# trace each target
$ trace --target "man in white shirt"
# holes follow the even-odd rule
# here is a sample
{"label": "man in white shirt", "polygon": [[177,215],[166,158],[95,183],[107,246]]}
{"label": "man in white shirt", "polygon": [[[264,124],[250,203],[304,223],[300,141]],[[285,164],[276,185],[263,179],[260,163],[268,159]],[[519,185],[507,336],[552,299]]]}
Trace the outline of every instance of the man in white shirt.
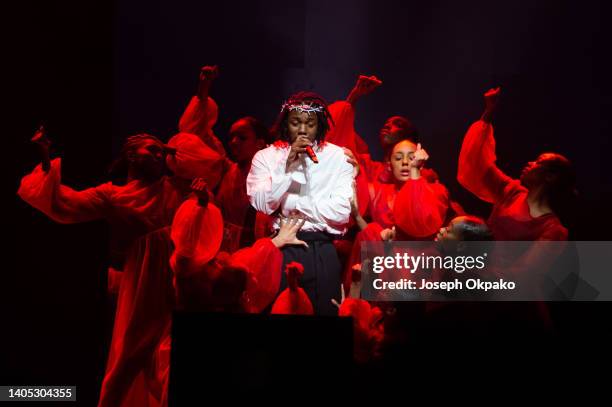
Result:
{"label": "man in white shirt", "polygon": [[[254,156],[247,180],[247,193],[254,208],[267,214],[276,215],[275,226],[278,230],[279,218],[300,213],[306,220],[297,238],[306,242],[308,246],[288,246],[283,249],[284,265],[295,260],[304,266],[304,274],[300,282],[313,304],[316,314],[336,315],[337,309],[330,300],[340,298],[341,266],[332,241],[345,233],[351,211],[350,199],[353,195],[353,166],[348,163],[343,149],[323,140],[329,128],[329,113],[326,102],[317,94],[310,92],[299,92],[289,98],[282,108],[276,123],[279,141],[260,151]],[[282,275],[281,290],[286,287],[286,277]]]}

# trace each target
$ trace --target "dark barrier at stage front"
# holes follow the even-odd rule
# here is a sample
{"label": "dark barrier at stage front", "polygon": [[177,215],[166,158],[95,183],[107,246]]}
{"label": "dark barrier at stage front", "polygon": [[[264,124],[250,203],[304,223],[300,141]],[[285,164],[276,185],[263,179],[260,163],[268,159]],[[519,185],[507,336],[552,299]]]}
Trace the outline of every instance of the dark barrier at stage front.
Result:
{"label": "dark barrier at stage front", "polygon": [[351,318],[299,316],[205,313],[176,312],[173,319],[171,365],[169,389],[169,406],[189,406],[200,405],[214,396],[222,396],[224,401],[243,396],[250,390],[260,390],[285,392],[289,389],[320,389],[342,386],[344,381],[349,379],[352,369],[353,336]]}

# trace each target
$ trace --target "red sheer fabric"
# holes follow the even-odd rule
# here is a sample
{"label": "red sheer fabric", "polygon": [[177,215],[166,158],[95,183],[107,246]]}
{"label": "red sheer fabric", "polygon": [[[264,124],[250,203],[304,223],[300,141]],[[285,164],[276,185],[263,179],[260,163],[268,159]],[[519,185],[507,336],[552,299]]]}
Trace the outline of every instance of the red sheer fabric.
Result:
{"label": "red sheer fabric", "polygon": [[333,120],[330,131],[326,136],[325,140],[341,147],[349,149],[357,160],[360,167],[360,171],[355,179],[355,183],[357,198],[359,205],[359,211],[362,216],[367,212],[369,204],[368,173],[365,163],[360,158],[364,151],[367,152],[367,145],[356,133],[354,127],[355,112],[353,107],[350,103],[343,101],[339,101],[332,104],[328,107]]}
{"label": "red sheer fabric", "polygon": [[218,116],[218,107],[215,101],[210,97],[208,97],[206,103],[202,102],[198,96],[193,96],[179,121],[179,132],[189,133],[194,134],[201,138],[209,147],[223,157],[225,157],[226,153],[223,145],[215,134],[212,129],[216,123]]}
{"label": "red sheer fabric", "polygon": [[286,269],[288,286],[278,297],[274,303],[271,310],[271,314],[307,315],[314,315],[314,311],[313,306],[307,294],[298,284],[298,279],[303,275],[304,271],[303,267],[300,263],[292,262],[286,265]]}
{"label": "red sheer fabric", "polygon": [[[210,203],[207,208],[197,205],[195,200],[188,200],[178,210],[172,226],[172,236],[175,246],[175,254],[172,258],[171,264],[177,277],[177,291],[196,296],[205,297],[213,280],[218,277],[216,273],[222,272],[225,265],[245,268],[249,274],[247,281],[245,310],[249,312],[260,312],[272,303],[280,287],[280,271],[282,263],[282,254],[269,238],[259,239],[252,246],[239,250],[230,256],[224,252],[218,253],[221,243],[223,227],[223,221],[219,210]],[[221,260],[221,253],[225,256],[217,267],[209,263],[215,256]],[[189,299],[178,299],[182,303],[194,303]],[[183,283],[190,287],[181,287]]]}
{"label": "red sheer fabric", "polygon": [[396,226],[402,230],[402,232],[410,237],[419,238],[425,238],[433,236],[437,233],[444,223],[449,203],[448,192],[446,188],[441,184],[437,183],[429,183],[422,177],[417,180],[408,180],[400,190],[395,199],[395,204],[393,210]]}
{"label": "red sheer fabric", "polygon": [[513,180],[496,167],[494,130],[492,125],[478,120],[469,129],[464,139],[459,160],[457,180],[467,189],[485,201],[493,203],[494,207],[488,221],[489,226],[496,240],[515,241],[556,240],[567,240],[567,230],[562,225],[556,215],[552,214],[535,217],[530,215],[527,199],[528,190],[522,186],[518,180]]}
{"label": "red sheer fabric", "polygon": [[169,226],[176,210],[184,198],[184,194],[170,178],[164,177],[157,182],[146,184],[140,181],[133,181],[120,187],[109,183],[81,191],[76,191],[61,184],[61,160],[55,158],[47,174],[39,166],[30,174],[23,178],[18,193],[21,198],[54,220],[63,223],[72,223],[104,218],[121,227],[125,232],[126,256],[120,286],[110,353],[100,398],[100,406],[128,406],[132,405],[155,406],[162,401],[166,368],[163,355],[159,353],[161,343],[169,332],[171,311],[173,307],[174,299],[169,261],[172,248],[169,231]]}
{"label": "red sheer fabric", "polygon": [[230,263],[244,267],[248,270],[251,277],[247,282],[248,312],[258,313],[262,311],[272,303],[278,293],[280,287],[282,260],[283,258],[282,253],[272,242],[270,238],[262,238],[255,242],[253,246],[241,249],[231,256]]}
{"label": "red sheer fabric", "polygon": [[168,145],[176,149],[176,153],[167,156],[166,160],[168,167],[174,174],[184,179],[204,178],[210,190],[215,188],[222,176],[226,166],[225,159],[217,152],[203,142],[198,136],[188,133],[178,133],[169,140]]}

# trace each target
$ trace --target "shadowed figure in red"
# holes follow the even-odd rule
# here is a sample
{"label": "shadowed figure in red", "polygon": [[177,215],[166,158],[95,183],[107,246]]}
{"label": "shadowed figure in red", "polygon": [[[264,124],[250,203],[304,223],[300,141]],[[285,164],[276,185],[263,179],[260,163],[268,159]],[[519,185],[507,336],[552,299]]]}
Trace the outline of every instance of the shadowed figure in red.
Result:
{"label": "shadowed figure in red", "polygon": [[[568,231],[561,222],[560,217],[568,212],[576,198],[575,182],[576,178],[572,163],[565,157],[556,153],[543,153],[534,161],[528,163],[522,171],[519,179],[513,179],[501,171],[496,164],[495,141],[492,120],[498,107],[500,96],[500,88],[494,88],[484,94],[485,108],[481,118],[469,128],[464,138],[460,153],[457,177],[459,183],[482,200],[494,204],[487,223],[497,241],[565,241],[568,237]],[[532,244],[522,254],[506,253],[501,248],[496,257],[507,272],[520,274],[526,270],[544,275],[564,249],[564,245],[540,245]],[[539,317],[546,324],[550,323],[545,303],[537,303],[538,311],[522,310],[531,315],[539,313]]]}
{"label": "shadowed figure in red", "polygon": [[457,178],[460,184],[481,199],[494,205],[488,223],[496,240],[566,240],[569,232],[562,224],[559,217],[563,215],[568,206],[575,198],[575,173],[570,161],[565,157],[556,153],[543,153],[534,161],[528,163],[522,171],[519,180],[513,179],[502,172],[496,164],[495,142],[492,121],[493,116],[498,106],[500,88],[488,90],[485,96],[485,109],[481,119],[470,127],[464,138],[459,159]]}
{"label": "shadowed figure in red", "polygon": [[[59,223],[78,223],[103,218],[107,219],[121,238],[119,242],[124,256],[123,268],[109,357],[100,397],[100,406],[159,405],[162,395],[164,372],[158,369],[157,362],[162,356],[159,351],[162,340],[169,332],[171,311],[174,304],[174,299],[169,261],[172,250],[169,229],[175,212],[190,192],[183,180],[165,175],[166,146],[154,136],[141,134],[129,137],[111,170],[126,177],[125,184],[120,185],[109,182],[80,192],[61,184],[61,159],[50,160],[49,151],[50,141],[42,131],[38,131],[34,137],[42,156],[42,164],[22,179],[18,194],[25,201]],[[216,153],[211,159],[221,160]],[[219,174],[208,173],[213,178]]]}
{"label": "shadowed figure in red", "polygon": [[232,254],[220,250],[223,226],[223,220],[218,209],[210,202],[205,183],[195,180],[192,187],[197,199],[190,199],[184,202],[177,212],[172,227],[172,239],[176,248],[170,262],[174,273],[174,283],[177,295],[177,304],[179,308],[194,311],[260,313],[272,303],[278,294],[281,276],[282,254],[280,249],[287,245],[305,245],[295,236],[304,223],[303,219],[292,217],[282,220],[278,233],[272,238],[263,238],[258,240],[251,246],[242,249]]}
{"label": "shadowed figure in red", "polygon": [[[215,195],[214,203],[220,209],[224,219],[224,234],[222,250],[232,253],[240,248],[252,245],[258,238],[271,235],[271,219],[262,212],[258,212],[250,205],[246,190],[246,179],[250,169],[252,159],[256,152],[271,144],[273,140],[268,128],[257,118],[250,116],[245,116],[232,123],[229,132],[229,157],[224,160],[223,176],[218,185],[209,183],[208,187]],[[212,130],[218,114],[218,106],[209,95],[212,84],[219,74],[219,68],[215,66],[204,66],[201,70],[198,91],[185,110],[179,122],[179,131],[190,134],[183,140],[178,140],[177,144],[188,142],[195,147],[190,149],[197,164],[198,155],[206,152],[206,146],[226,156],[221,142]],[[203,176],[201,171],[194,176]],[[173,146],[173,139],[168,143]]]}
{"label": "shadowed figure in red", "polygon": [[362,230],[356,236],[350,257],[345,269],[345,276],[343,281],[345,292],[349,291],[353,265],[361,262],[361,244],[365,241],[390,240],[432,240],[444,223],[449,203],[447,189],[441,184],[436,182],[431,183],[421,176],[421,168],[430,157],[420,144],[415,144],[408,140],[402,140],[393,147],[390,153],[388,164],[394,180],[392,184],[376,182],[374,198],[370,206],[370,211],[373,222],[367,223],[359,213],[357,206],[357,198],[352,200],[352,214],[355,218],[357,223]]}
{"label": "shadowed figure in red", "polygon": [[291,262],[286,264],[285,271],[287,278],[287,288],[283,291],[281,293],[275,301],[271,310],[271,314],[311,315],[314,314],[312,303],[303,289],[299,286],[298,281],[300,277],[304,275],[304,268],[299,262]]}

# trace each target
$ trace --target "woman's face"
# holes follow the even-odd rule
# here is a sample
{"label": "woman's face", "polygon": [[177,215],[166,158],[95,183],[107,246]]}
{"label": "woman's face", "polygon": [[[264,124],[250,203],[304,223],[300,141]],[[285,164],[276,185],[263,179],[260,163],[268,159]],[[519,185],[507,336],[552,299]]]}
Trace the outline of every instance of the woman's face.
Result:
{"label": "woman's face", "polygon": [[528,162],[522,170],[520,180],[521,184],[527,188],[531,188],[540,185],[544,181],[543,178],[547,161],[556,159],[557,155],[549,153],[544,153],[539,156],[536,161],[532,161]]}
{"label": "woman's face", "polygon": [[414,153],[416,150],[416,145],[408,140],[404,140],[395,145],[389,157],[392,174],[395,180],[401,182],[406,182],[410,177],[410,165],[414,158]]}
{"label": "woman's face", "polygon": [[156,179],[160,178],[163,174],[165,168],[164,153],[163,147],[158,141],[147,139],[141,142],[129,155],[130,166],[143,178]]}
{"label": "woman's face", "polygon": [[318,127],[318,117],[316,113],[300,112],[296,110],[291,110],[288,115],[288,130],[289,142],[292,143],[300,136],[306,136],[312,143],[316,138]]}
{"label": "woman's face", "polygon": [[230,141],[229,145],[232,156],[236,162],[240,162],[251,161],[256,152],[265,146],[265,142],[262,140],[257,138],[255,132],[249,122],[242,119],[240,119],[231,126],[229,134],[230,136]]}
{"label": "woman's face", "polygon": [[408,129],[406,121],[402,117],[398,116],[393,116],[387,120],[381,129],[379,135],[380,142],[384,149],[388,149],[389,148],[404,138]]}
{"label": "woman's face", "polygon": [[452,219],[450,223],[446,226],[441,228],[436,237],[435,240],[439,242],[453,241],[457,241],[461,240],[461,235],[456,229],[456,225],[462,222],[466,218],[462,217],[457,217]]}

